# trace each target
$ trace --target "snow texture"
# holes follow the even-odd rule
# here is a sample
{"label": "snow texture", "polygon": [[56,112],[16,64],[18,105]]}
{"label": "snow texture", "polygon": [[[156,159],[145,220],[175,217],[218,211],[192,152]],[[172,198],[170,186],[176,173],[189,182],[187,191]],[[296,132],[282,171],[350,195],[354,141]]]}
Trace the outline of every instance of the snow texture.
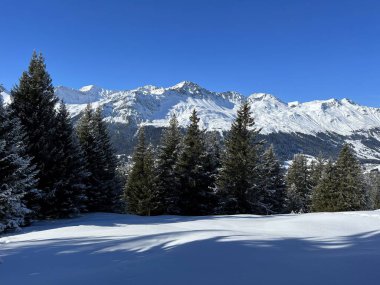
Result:
{"label": "snow texture", "polygon": [[239,215],[235,216],[187,217],[166,216],[146,217],[112,214],[88,214],[80,218],[65,220],[40,222],[18,234],[12,234],[0,238],[0,276],[1,284],[25,285],[66,284],[161,284],[166,285],[189,284],[294,284],[369,284],[377,284],[380,279],[379,261],[380,257],[380,211],[297,214],[269,216]]}

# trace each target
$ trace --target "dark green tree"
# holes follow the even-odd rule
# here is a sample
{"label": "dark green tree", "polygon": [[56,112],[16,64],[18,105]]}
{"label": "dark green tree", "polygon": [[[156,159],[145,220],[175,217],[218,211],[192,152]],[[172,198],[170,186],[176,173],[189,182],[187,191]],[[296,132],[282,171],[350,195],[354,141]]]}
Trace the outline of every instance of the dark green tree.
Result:
{"label": "dark green tree", "polygon": [[138,143],[135,149],[132,160],[133,165],[128,176],[124,197],[125,197],[126,209],[128,213],[149,216],[156,212],[161,205],[160,204],[161,197],[158,197],[158,193],[154,182],[155,174],[154,161],[151,149],[147,144],[145,138],[144,129],[140,129]]}
{"label": "dark green tree", "polygon": [[57,217],[69,217],[78,214],[85,209],[86,193],[87,185],[86,185],[89,174],[86,168],[86,162],[84,158],[84,154],[80,147],[78,139],[74,130],[67,110],[63,102],[61,102],[56,120],[57,140],[57,147],[59,150],[59,157],[60,179],[55,185],[54,188],[56,189],[54,202],[51,206]]}
{"label": "dark green tree", "polygon": [[262,214],[275,214],[284,212],[286,191],[284,176],[281,166],[278,160],[275,155],[273,145],[267,149],[263,155],[262,160],[260,166],[260,181],[259,183],[262,194],[261,202],[263,210]]}
{"label": "dark green tree", "polygon": [[312,186],[310,175],[310,170],[308,165],[307,158],[302,154],[295,155],[286,175],[287,195],[287,207],[288,211],[293,212],[308,212],[310,207],[311,200]]}
{"label": "dark green tree", "polygon": [[204,132],[199,129],[199,119],[195,110],[194,109],[190,118],[190,124],[187,129],[187,132],[181,145],[182,149],[175,167],[175,174],[177,181],[177,185],[179,193],[179,197],[177,206],[180,214],[185,215],[206,215],[213,211],[213,204],[212,206],[213,196],[212,185],[210,185],[209,173],[207,171],[207,153],[204,138]]}
{"label": "dark green tree", "polygon": [[87,164],[87,169],[89,173],[87,180],[88,187],[86,192],[87,200],[86,206],[89,211],[118,211],[121,204],[121,189],[118,177],[116,171],[116,159],[110,141],[106,125],[103,121],[100,107],[94,112],[89,104],[84,111],[77,125],[77,131],[80,144],[84,153]]}
{"label": "dark green tree", "polygon": [[233,123],[225,142],[225,151],[222,155],[221,166],[216,182],[218,195],[220,198],[220,212],[228,214],[255,213],[261,210],[260,198],[258,186],[257,149],[257,145],[256,138],[259,131],[254,128],[254,120],[251,115],[250,106],[248,103],[244,103],[237,112],[237,117]]}
{"label": "dark green tree", "polygon": [[312,211],[318,212],[327,211],[331,212],[336,210],[337,200],[338,199],[337,192],[337,182],[336,169],[332,160],[329,160],[323,168],[322,174],[320,180],[319,178],[318,183],[314,188],[312,196]]}
{"label": "dark green tree", "polygon": [[37,177],[38,181],[37,188],[43,191],[39,203],[41,205],[40,216],[50,216],[50,205],[54,204],[55,194],[55,190],[54,185],[59,181],[60,177],[59,168],[57,167],[60,162],[58,158],[59,150],[57,147],[56,124],[56,113],[55,109],[58,99],[54,94],[54,90],[50,76],[46,70],[44,59],[41,54],[33,53],[31,61],[28,70],[22,74],[19,84],[13,88],[11,108],[13,115],[19,119],[26,133],[26,151],[28,156],[32,158],[32,163],[36,165],[38,172]]}
{"label": "dark green tree", "polygon": [[181,134],[176,116],[174,114],[170,120],[168,128],[163,131],[158,151],[157,164],[157,174],[155,180],[155,185],[158,197],[159,197],[159,204],[155,213],[158,214],[176,214],[176,206],[178,203],[179,196],[177,190],[174,169],[178,159],[179,147],[181,140]]}
{"label": "dark green tree", "polygon": [[364,183],[364,179],[360,164],[349,145],[347,144],[343,146],[336,163],[336,179],[338,183],[336,191],[337,191],[337,198],[335,208],[336,211],[349,211],[362,210],[366,209],[367,201],[367,195]]}

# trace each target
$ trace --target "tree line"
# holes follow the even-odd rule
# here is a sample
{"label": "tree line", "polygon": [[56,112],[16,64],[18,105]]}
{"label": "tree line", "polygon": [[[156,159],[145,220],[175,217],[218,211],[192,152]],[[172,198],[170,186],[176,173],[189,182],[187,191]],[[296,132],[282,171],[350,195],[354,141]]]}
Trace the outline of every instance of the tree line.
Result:
{"label": "tree line", "polygon": [[89,105],[85,108],[79,121],[74,128],[64,103],[58,101],[42,55],[34,53],[27,71],[23,73],[18,84],[11,90],[12,102],[6,108],[0,101],[0,232],[24,226],[36,219],[45,219],[71,217],[83,212],[125,212],[141,215],[161,215],[259,214],[263,215],[296,212],[361,210],[380,208],[380,175],[376,172],[364,174],[358,161],[348,145],[344,146],[337,160],[319,158],[310,163],[305,155],[296,155],[287,171],[276,158],[274,147],[266,147],[264,142],[258,139],[259,130],[255,126],[248,101],[242,104],[228,134],[221,144],[220,139],[200,129],[197,111],[193,111],[185,134],[179,127],[175,114],[171,117],[169,126],[165,130],[157,147],[151,145],[142,128],[138,131],[138,141],[128,171],[121,175],[100,107],[95,110]]}

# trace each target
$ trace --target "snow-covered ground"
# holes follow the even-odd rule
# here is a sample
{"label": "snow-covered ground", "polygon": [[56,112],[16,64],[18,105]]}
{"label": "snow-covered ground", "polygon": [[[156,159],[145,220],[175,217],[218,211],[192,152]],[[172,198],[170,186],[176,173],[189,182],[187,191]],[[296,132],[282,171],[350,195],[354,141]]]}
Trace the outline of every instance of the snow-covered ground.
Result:
{"label": "snow-covered ground", "polygon": [[245,215],[232,216],[188,217],[165,216],[157,217],[141,217],[113,214],[89,214],[76,219],[40,222],[31,227],[25,229],[20,233],[0,237],[0,285],[87,284],[160,284],[164,285],[229,284],[364,284],[379,284],[380,276],[380,210],[367,212],[323,213],[295,215],[261,216]]}

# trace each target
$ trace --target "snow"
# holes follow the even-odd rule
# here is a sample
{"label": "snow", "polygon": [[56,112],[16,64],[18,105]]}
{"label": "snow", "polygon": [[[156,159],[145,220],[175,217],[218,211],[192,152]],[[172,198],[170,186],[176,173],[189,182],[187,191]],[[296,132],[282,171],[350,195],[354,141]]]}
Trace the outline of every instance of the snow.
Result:
{"label": "snow", "polygon": [[374,108],[358,105],[348,99],[336,100],[338,99],[318,100],[304,103],[296,102],[285,103],[271,94],[261,93],[255,93],[247,97],[237,92],[212,92],[190,81],[183,81],[173,86],[166,88],[149,85],[132,90],[114,91],[91,85],[85,86],[78,90],[65,87],[57,87],[56,94],[67,103],[69,111],[75,116],[83,109],[80,105],[95,102],[99,105],[109,104],[113,109],[106,121],[127,123],[132,121],[142,125],[162,126],[168,124],[168,120],[171,114],[176,114],[182,127],[186,127],[193,108],[198,109],[202,126],[208,130],[227,131],[236,115],[236,110],[245,98],[252,102],[252,111],[258,127],[262,128],[262,133],[267,134],[275,132],[314,134],[328,132],[348,136],[359,130],[371,130],[380,126],[380,108]]}
{"label": "snow", "polygon": [[269,284],[377,284],[380,277],[379,265],[380,255],[380,211],[365,211],[367,212],[320,213],[293,215],[261,216],[247,215],[227,216],[193,217],[162,216],[158,217],[142,217],[104,213],[88,214],[76,219],[39,222],[18,234],[11,234],[0,238],[0,257],[3,261],[0,265],[1,284],[133,284]]}

